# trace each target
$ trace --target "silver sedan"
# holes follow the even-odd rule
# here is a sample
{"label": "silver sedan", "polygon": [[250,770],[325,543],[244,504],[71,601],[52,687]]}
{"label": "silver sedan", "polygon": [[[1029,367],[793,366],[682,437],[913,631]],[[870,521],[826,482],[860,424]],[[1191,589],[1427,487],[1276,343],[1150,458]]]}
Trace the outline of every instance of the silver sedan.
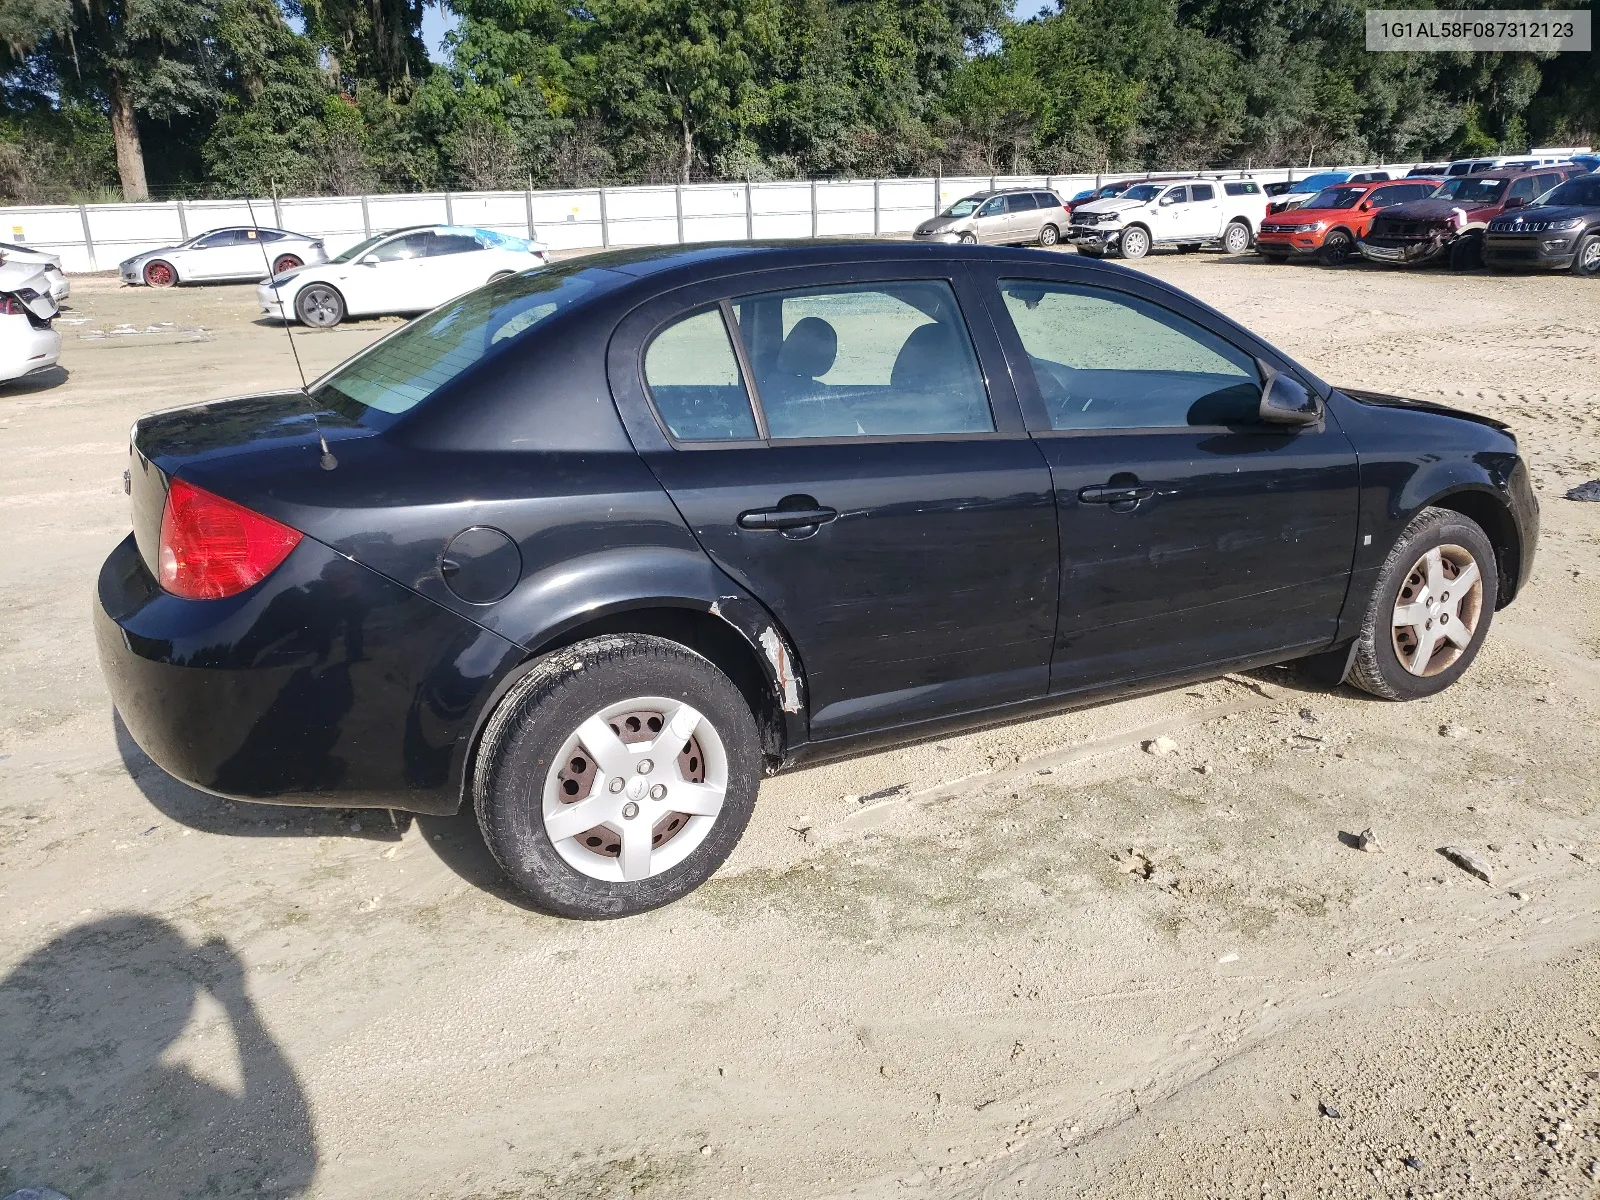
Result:
{"label": "silver sedan", "polygon": [[228,227],[204,232],[178,245],[147,251],[123,261],[118,267],[123,283],[165,288],[179,283],[225,281],[255,281],[303,266],[323,263],[327,258],[322,241],[275,228]]}

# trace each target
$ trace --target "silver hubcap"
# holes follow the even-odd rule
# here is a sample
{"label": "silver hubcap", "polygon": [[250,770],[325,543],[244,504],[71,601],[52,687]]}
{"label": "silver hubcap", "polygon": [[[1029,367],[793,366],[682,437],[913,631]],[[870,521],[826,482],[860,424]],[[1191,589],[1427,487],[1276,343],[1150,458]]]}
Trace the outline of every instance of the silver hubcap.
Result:
{"label": "silver hubcap", "polygon": [[1248,235],[1242,227],[1236,225],[1229,228],[1227,239],[1227,247],[1230,252],[1237,253],[1245,249],[1248,239]]}
{"label": "silver hubcap", "polygon": [[1482,575],[1477,563],[1467,550],[1454,544],[1429,549],[1411,568],[1397,598],[1392,619],[1393,647],[1402,666],[1411,674],[1424,677],[1435,675],[1449,668],[1471,643],[1481,614],[1483,594]]}
{"label": "silver hubcap", "polygon": [[1056,244],[1058,236],[1057,230],[1052,226],[1047,226],[1041,231],[1040,240],[1042,245],[1048,246]]}
{"label": "silver hubcap", "polygon": [[1130,231],[1124,235],[1123,246],[1125,257],[1138,258],[1144,255],[1148,247],[1145,235],[1139,231]]}
{"label": "silver hubcap", "polygon": [[1591,241],[1585,248],[1581,262],[1582,269],[1587,273],[1600,273],[1600,241]]}
{"label": "silver hubcap", "polygon": [[318,288],[306,293],[300,304],[302,317],[309,323],[315,325],[332,325],[338,318],[337,304],[332,294],[326,290]]}
{"label": "silver hubcap", "polygon": [[548,771],[541,802],[545,829],[559,856],[585,876],[608,882],[633,882],[661,874],[682,862],[700,846],[713,827],[725,799],[729,766],[724,744],[711,722],[687,703],[659,697],[638,697],[613,704],[586,719],[568,739]]}

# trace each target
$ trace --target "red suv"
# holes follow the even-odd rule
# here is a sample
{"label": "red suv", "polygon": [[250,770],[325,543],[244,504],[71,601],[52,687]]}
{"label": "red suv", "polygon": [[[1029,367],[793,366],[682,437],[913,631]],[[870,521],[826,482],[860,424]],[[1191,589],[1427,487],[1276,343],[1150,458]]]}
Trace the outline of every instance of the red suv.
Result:
{"label": "red suv", "polygon": [[1356,253],[1357,240],[1367,233],[1376,214],[1384,208],[1429,197],[1443,180],[1409,179],[1401,181],[1345,183],[1325,188],[1302,206],[1271,215],[1261,224],[1256,241],[1257,252],[1271,261],[1282,262],[1292,257],[1315,258],[1326,266],[1340,265]]}
{"label": "red suv", "polygon": [[1415,265],[1447,258],[1453,269],[1468,269],[1483,266],[1484,232],[1489,222],[1504,212],[1531,204],[1536,198],[1584,170],[1578,166],[1569,164],[1531,169],[1501,169],[1449,178],[1429,198],[1388,208],[1372,222],[1369,232],[1357,240],[1362,254],[1369,260],[1396,265]]}

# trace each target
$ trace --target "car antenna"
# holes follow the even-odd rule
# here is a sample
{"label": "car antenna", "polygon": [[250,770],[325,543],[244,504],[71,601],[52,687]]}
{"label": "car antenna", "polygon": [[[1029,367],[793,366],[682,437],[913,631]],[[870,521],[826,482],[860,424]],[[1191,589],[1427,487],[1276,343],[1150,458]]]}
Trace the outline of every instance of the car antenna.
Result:
{"label": "car antenna", "polygon": [[[321,427],[315,404],[311,400],[305,374],[292,331],[292,322],[285,319],[285,328],[301,385],[300,390],[310,413],[321,449],[320,467],[331,472],[339,462],[330,450]],[[267,281],[277,299],[280,313],[283,311],[281,291],[277,283],[265,242],[259,235],[260,228],[250,197],[244,197],[267,270]]]}

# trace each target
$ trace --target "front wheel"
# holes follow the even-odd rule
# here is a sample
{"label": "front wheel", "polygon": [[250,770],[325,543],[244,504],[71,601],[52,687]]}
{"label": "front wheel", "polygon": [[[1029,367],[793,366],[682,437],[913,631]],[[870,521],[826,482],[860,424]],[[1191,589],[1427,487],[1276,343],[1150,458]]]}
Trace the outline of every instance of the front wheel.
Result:
{"label": "front wheel", "polygon": [[518,887],[542,907],[560,915],[593,920],[633,915],[679,899],[708,879],[735,847],[753,811],[760,770],[759,735],[750,709],[736,686],[713,663],[678,643],[646,635],[616,635],[587,640],[549,656],[513,687],[489,720],[473,765],[473,803],[488,849]]}
{"label": "front wheel", "polygon": [[970,245],[978,243],[975,234],[968,232],[964,232],[959,235],[959,240],[961,244]]}
{"label": "front wheel", "polygon": [[346,309],[341,295],[334,287],[324,284],[312,284],[301,290],[295,301],[295,311],[300,320],[308,326],[322,328],[335,326],[343,320]]}
{"label": "front wheel", "polygon": [[1058,243],[1060,235],[1058,227],[1053,224],[1046,223],[1041,229],[1038,238],[1038,244],[1042,247],[1053,247]]}
{"label": "front wheel", "polygon": [[1349,234],[1339,230],[1335,230],[1327,236],[1317,258],[1324,266],[1341,266],[1349,260],[1354,249],[1354,244]]}
{"label": "front wheel", "polygon": [[1242,221],[1234,221],[1225,229],[1223,241],[1225,251],[1230,254],[1240,254],[1249,249],[1251,242],[1251,233],[1248,225]]}
{"label": "front wheel", "polygon": [[1465,271],[1481,268],[1484,264],[1484,243],[1482,237],[1477,235],[1467,235],[1458,239],[1451,245],[1449,255],[1449,265],[1452,270]]}
{"label": "front wheel", "polygon": [[1600,234],[1590,233],[1582,238],[1578,244],[1571,269],[1574,274],[1592,278],[1600,277]]}
{"label": "front wheel", "polygon": [[1149,235],[1145,230],[1139,227],[1133,227],[1128,229],[1123,233],[1120,244],[1122,256],[1127,259],[1141,259],[1149,253],[1151,246]]}
{"label": "front wheel", "polygon": [[1368,692],[1391,701],[1418,699],[1443,691],[1464,673],[1483,645],[1498,598],[1498,574],[1493,547],[1479,525],[1451,509],[1424,508],[1406,527],[1381,569],[1356,648],[1348,681]]}
{"label": "front wheel", "polygon": [[146,285],[155,288],[172,287],[177,281],[177,275],[175,270],[169,263],[158,259],[147,263],[143,270],[143,278]]}

